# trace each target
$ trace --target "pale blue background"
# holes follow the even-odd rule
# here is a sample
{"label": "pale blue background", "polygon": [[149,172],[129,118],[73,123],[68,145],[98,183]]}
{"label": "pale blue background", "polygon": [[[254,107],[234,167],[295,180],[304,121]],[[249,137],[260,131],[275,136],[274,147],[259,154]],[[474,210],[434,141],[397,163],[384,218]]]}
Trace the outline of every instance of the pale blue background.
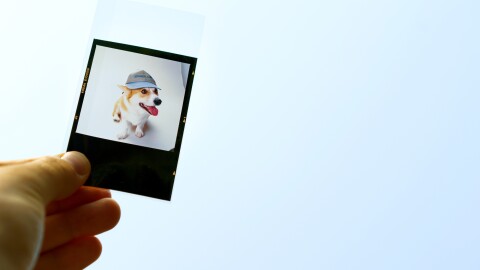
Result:
{"label": "pale blue background", "polygon": [[[351,1],[222,1],[166,0],[157,2],[166,7],[203,14],[206,18],[201,49],[174,191],[172,203],[114,192],[123,210],[122,220],[116,229],[101,236],[104,246],[103,256],[89,269],[447,269],[480,269],[480,244],[479,121],[480,5],[478,1]],[[0,3],[1,115],[0,158],[7,159],[60,152],[77,83],[96,1],[9,1]]]}

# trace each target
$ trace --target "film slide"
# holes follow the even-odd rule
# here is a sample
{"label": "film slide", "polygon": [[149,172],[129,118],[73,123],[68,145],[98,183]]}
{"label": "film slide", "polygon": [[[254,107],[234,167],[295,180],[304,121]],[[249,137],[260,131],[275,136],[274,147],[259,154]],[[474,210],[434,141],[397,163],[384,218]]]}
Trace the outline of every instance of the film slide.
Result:
{"label": "film slide", "polygon": [[68,151],[80,151],[88,157],[92,164],[92,173],[86,185],[112,189],[165,200],[171,200],[172,192],[187,113],[197,59],[192,57],[109,41],[94,39],[89,58],[67,147]]}

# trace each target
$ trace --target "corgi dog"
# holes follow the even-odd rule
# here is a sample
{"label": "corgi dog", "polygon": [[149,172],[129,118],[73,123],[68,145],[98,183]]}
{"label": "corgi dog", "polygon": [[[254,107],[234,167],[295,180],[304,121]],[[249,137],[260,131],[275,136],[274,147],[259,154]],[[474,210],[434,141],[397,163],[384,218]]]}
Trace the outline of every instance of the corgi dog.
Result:
{"label": "corgi dog", "polygon": [[117,135],[118,140],[124,139],[128,137],[132,126],[135,126],[135,135],[140,138],[144,136],[144,127],[149,117],[158,115],[158,110],[155,106],[159,106],[162,102],[158,95],[158,88],[154,87],[144,87],[136,89],[131,89],[126,86],[118,85],[119,88],[123,91],[122,95],[115,103],[112,115],[114,121],[120,123],[120,130]]}

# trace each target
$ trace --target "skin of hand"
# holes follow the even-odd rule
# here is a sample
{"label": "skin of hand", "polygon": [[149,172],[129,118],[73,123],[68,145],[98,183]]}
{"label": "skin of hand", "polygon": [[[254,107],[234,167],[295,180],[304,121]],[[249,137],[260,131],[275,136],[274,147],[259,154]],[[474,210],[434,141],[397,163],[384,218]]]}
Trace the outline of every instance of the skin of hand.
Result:
{"label": "skin of hand", "polygon": [[0,162],[0,269],[82,269],[93,263],[101,254],[101,242],[94,236],[112,228],[117,224],[120,218],[120,209],[118,205],[111,197],[110,190],[82,186],[90,172],[90,164],[88,160],[83,154],[76,152],[68,152],[55,156],[51,156],[25,160]]}

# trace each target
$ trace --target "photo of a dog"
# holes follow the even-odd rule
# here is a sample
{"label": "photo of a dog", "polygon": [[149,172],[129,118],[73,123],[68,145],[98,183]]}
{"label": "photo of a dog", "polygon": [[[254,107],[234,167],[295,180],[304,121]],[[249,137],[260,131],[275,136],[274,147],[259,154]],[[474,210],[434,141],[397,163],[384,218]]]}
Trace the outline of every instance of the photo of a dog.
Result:
{"label": "photo of a dog", "polygon": [[160,90],[152,76],[145,71],[141,70],[130,74],[125,85],[117,85],[123,91],[121,96],[115,103],[112,115],[114,121],[120,123],[120,129],[116,137],[121,140],[128,137],[132,127],[135,127],[135,135],[140,138],[144,136],[144,128],[147,121],[150,116],[158,116],[158,107],[162,102],[158,95],[158,91]]}
{"label": "photo of a dog", "polygon": [[[150,55],[127,50],[97,45],[92,55],[91,65],[82,85],[84,93],[84,97],[79,114],[77,133],[122,143],[167,151],[174,149],[177,143],[179,128],[184,125],[182,114],[185,99],[187,78],[191,64],[164,58],[159,55]],[[158,53],[151,50],[152,54]]]}

